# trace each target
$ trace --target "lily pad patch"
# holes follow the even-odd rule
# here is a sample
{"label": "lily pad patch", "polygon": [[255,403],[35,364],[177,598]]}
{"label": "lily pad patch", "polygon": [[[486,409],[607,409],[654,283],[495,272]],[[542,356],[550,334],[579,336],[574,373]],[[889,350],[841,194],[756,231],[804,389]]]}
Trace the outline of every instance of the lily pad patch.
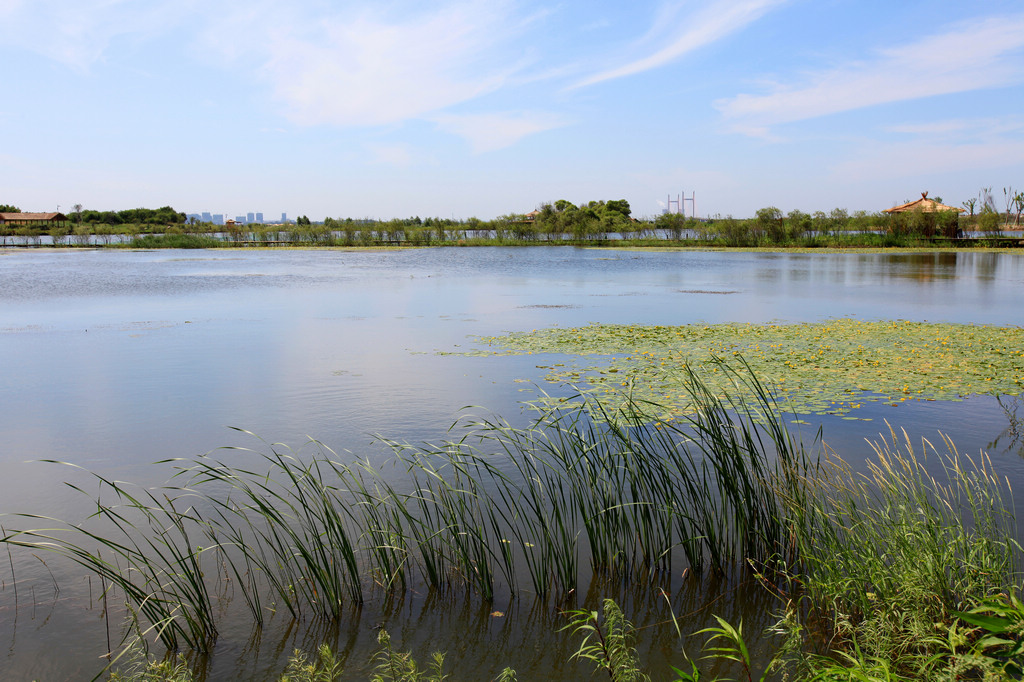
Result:
{"label": "lily pad patch", "polygon": [[781,402],[797,413],[846,415],[864,403],[883,401],[894,406],[911,399],[955,401],[974,394],[1019,395],[1024,391],[1024,331],[1020,327],[904,321],[872,321],[837,319],[824,322],[787,324],[728,324],[665,326],[595,324],[577,328],[551,328],[476,339],[481,347],[469,355],[533,354],[554,353],[570,357],[561,363],[543,362],[547,382],[571,384],[593,391],[615,393],[628,389],[634,398],[655,402],[676,413],[687,412],[687,364],[713,387],[723,392],[736,390],[720,362],[745,362],[753,373],[775,390]]}

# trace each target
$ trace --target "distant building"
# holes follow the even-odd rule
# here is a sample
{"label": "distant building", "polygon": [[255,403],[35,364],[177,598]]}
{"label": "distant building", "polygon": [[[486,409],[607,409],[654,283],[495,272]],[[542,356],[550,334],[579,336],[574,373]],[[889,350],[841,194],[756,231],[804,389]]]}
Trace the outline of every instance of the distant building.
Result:
{"label": "distant building", "polygon": [[255,215],[255,222],[262,224],[264,221],[263,213],[259,212],[258,211]]}
{"label": "distant building", "polygon": [[24,226],[32,226],[47,227],[55,225],[64,225],[67,221],[67,217],[61,213],[33,213],[22,212],[18,213],[0,213],[0,225],[11,226],[17,225]]}
{"label": "distant building", "polygon": [[249,224],[256,222],[255,214],[252,212],[248,212],[246,218],[246,222]]}
{"label": "distant building", "polygon": [[245,217],[243,216],[236,216],[234,222],[238,224],[246,224],[247,222]]}
{"label": "distant building", "polygon": [[211,222],[216,225],[225,225],[224,218],[224,214],[213,214]]}
{"label": "distant building", "polygon": [[209,223],[213,222],[212,216],[210,212],[202,212],[201,216],[202,222]]}
{"label": "distant building", "polygon": [[948,212],[963,213],[967,209],[944,205],[933,199],[928,198],[928,192],[926,191],[921,193],[921,198],[896,207],[884,210],[884,212],[889,214],[911,212],[918,211],[924,213],[944,213]]}
{"label": "distant building", "polygon": [[944,225],[944,237],[954,238],[962,236],[962,232],[959,226],[959,214],[965,212],[965,209],[946,205],[928,197],[928,191],[921,192],[921,198],[883,211],[887,214],[916,213],[921,215],[923,231],[929,236],[934,236],[938,227],[935,220],[936,214],[952,214],[957,216],[957,220],[951,220]]}
{"label": "distant building", "polygon": [[283,223],[288,223],[287,214],[283,212],[281,215],[281,222]]}

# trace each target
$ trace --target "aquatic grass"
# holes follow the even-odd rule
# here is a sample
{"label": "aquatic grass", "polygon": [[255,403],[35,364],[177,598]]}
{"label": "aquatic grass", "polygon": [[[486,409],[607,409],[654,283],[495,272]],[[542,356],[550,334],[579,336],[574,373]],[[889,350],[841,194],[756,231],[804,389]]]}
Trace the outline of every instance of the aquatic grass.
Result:
{"label": "aquatic grass", "polygon": [[59,540],[46,530],[11,532],[5,539],[10,545],[54,549],[123,590],[136,614],[149,623],[168,623],[161,636],[168,646],[206,647],[216,636],[211,578],[226,577],[259,625],[269,613],[283,608],[293,617],[340,618],[346,605],[362,603],[369,590],[405,589],[414,577],[436,591],[464,585],[488,601],[502,589],[564,600],[579,587],[581,557],[589,557],[592,571],[605,577],[666,576],[681,557],[692,570],[724,573],[787,553],[787,531],[773,488],[776,472],[808,470],[811,459],[789,435],[771,393],[744,369],[725,370],[759,402],[749,405],[739,398],[727,404],[687,368],[694,402],[703,408],[689,418],[665,421],[651,414],[655,408],[626,396],[611,406],[589,396],[541,411],[525,428],[497,418],[466,417],[453,427],[454,437],[435,446],[382,441],[391,449],[396,477],[362,459],[344,460],[321,443],[310,441],[302,452],[262,441],[254,448],[223,448],[196,458],[164,461],[178,469],[168,486],[132,494],[127,486],[101,478],[96,515],[114,526],[110,533],[73,525]]}
{"label": "aquatic grass", "polygon": [[[787,652],[785,660],[798,679],[844,679],[845,673],[896,679],[949,679],[1002,664],[1008,647],[975,633],[971,619],[984,618],[1017,588],[1023,571],[1008,488],[986,456],[966,457],[944,439],[945,454],[924,440],[920,447],[895,429],[873,445],[873,457],[859,471],[829,450],[823,460],[802,442],[790,432],[776,392],[745,365],[720,363],[718,384],[708,384],[697,370],[682,366],[694,412],[672,419],[627,391],[612,402],[585,392],[546,404],[525,427],[499,418],[468,415],[453,425],[449,439],[433,445],[381,440],[392,455],[386,467],[336,453],[313,439],[301,451],[262,441],[252,448],[223,448],[196,458],[164,461],[178,469],[168,485],[146,491],[90,473],[100,491],[90,496],[97,511],[74,526],[27,514],[21,518],[57,524],[57,529],[6,530],[7,546],[58,552],[123,591],[138,632],[154,632],[167,647],[209,648],[216,636],[216,605],[225,603],[229,584],[260,624],[269,612],[282,610],[292,617],[336,621],[372,593],[390,594],[425,585],[437,595],[461,588],[489,602],[505,592],[535,594],[543,601],[572,604],[587,559],[600,584],[670,582],[681,561],[691,572],[730,577],[747,570],[791,606],[779,629],[805,650]],[[720,620],[710,654],[750,662],[739,630]],[[581,623],[603,628],[588,611]],[[581,650],[611,661],[590,645]],[[698,679],[696,666],[681,679]]]}
{"label": "aquatic grass", "polygon": [[1007,482],[996,475],[988,456],[966,457],[946,438],[942,454],[926,439],[918,448],[906,434],[891,430],[887,438],[872,443],[873,456],[861,473],[833,453],[815,477],[804,478],[805,496],[787,499],[799,561],[790,576],[799,586],[811,636],[821,643],[864,661],[876,661],[901,674],[909,670],[929,678],[936,665],[946,665],[959,655],[954,644],[959,634],[946,643],[937,635],[957,629],[955,614],[1020,583],[1021,559]]}
{"label": "aquatic grass", "polygon": [[[652,575],[669,570],[676,550],[681,548],[691,569],[725,572],[747,560],[764,561],[788,552],[788,535],[774,490],[776,476],[792,481],[791,469],[806,474],[814,460],[788,432],[769,391],[762,385],[748,386],[760,402],[750,406],[736,399],[730,409],[691,372],[693,399],[702,406],[696,416],[667,422],[652,416],[642,404],[627,398],[614,410],[588,396],[567,400],[569,408],[545,408],[530,426],[518,429],[499,419],[478,419],[467,425],[474,438],[416,451],[412,459],[461,458],[479,463],[489,460],[485,471],[492,481],[491,519],[504,533],[505,544],[520,547],[535,590],[542,595],[576,588],[579,553],[589,554],[594,571],[610,575]],[[744,370],[726,370],[739,384],[756,381]]]}
{"label": "aquatic grass", "polygon": [[[100,489],[95,497],[76,484],[68,483],[71,488],[94,500],[96,509],[82,524],[70,525],[56,519],[34,514],[19,514],[20,518],[58,524],[52,528],[8,531],[2,541],[10,546],[57,553],[98,576],[113,589],[120,590],[136,617],[140,615],[154,628],[160,640],[171,650],[182,646],[204,650],[212,644],[217,635],[210,581],[205,579],[205,573],[213,564],[207,558],[217,547],[196,545],[196,539],[202,536],[206,521],[191,503],[195,496],[188,492],[172,497],[165,491],[136,491],[128,484],[108,479],[96,473],[89,473]],[[74,465],[50,461],[50,463],[81,468]]]}
{"label": "aquatic grass", "polygon": [[[353,511],[350,488],[359,481],[356,468],[340,463],[329,449],[314,441],[319,453],[305,461],[284,445],[263,443],[267,452],[241,448],[225,448],[220,451],[253,456],[267,468],[257,469],[252,462],[246,469],[226,463],[209,455],[186,461],[173,460],[181,468],[175,477],[186,479],[186,489],[198,490],[211,485],[221,494],[203,494],[217,515],[211,516],[207,528],[209,537],[225,550],[225,560],[239,584],[257,623],[263,619],[259,580],[267,581],[278,599],[296,617],[307,604],[321,616],[339,616],[345,602],[361,602],[363,597],[360,532],[356,530],[370,515]],[[358,488],[364,501],[373,497],[363,488]]]}

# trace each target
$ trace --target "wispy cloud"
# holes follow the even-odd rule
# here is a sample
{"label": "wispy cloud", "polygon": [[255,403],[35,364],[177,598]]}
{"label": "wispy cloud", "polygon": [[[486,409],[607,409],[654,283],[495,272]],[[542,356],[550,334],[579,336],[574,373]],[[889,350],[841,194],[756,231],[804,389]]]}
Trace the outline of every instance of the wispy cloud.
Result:
{"label": "wispy cloud", "polygon": [[487,152],[509,147],[526,136],[564,126],[568,123],[563,117],[543,112],[496,113],[461,115],[440,115],[433,118],[440,130],[458,135],[469,141],[475,153]]}
{"label": "wispy cloud", "polygon": [[902,47],[878,50],[872,58],[813,73],[801,83],[775,86],[771,92],[759,95],[745,94],[716,102],[716,106],[731,123],[735,131],[762,136],[774,125],[809,119],[880,104],[1017,84],[1024,78],[1024,14],[1005,17],[993,17],[956,25],[943,32]]}
{"label": "wispy cloud", "polygon": [[78,71],[88,71],[93,64],[102,59],[113,40],[128,35],[135,39],[162,32],[176,24],[196,6],[196,0],[156,0],[149,2],[134,2],[130,0],[34,0],[30,2],[15,0],[0,0],[0,14],[4,27],[4,43],[33,51],[60,62]]}
{"label": "wispy cloud", "polygon": [[884,132],[916,136],[928,136],[929,138],[954,136],[961,138],[968,136],[992,137],[1010,132],[1024,133],[1024,118],[1018,115],[1003,117],[961,118],[890,125],[883,128]]}
{"label": "wispy cloud", "polygon": [[870,140],[858,145],[855,155],[832,166],[831,173],[836,182],[859,182],[931,176],[936,174],[987,171],[1019,164],[1024,155],[1024,118],[1016,114],[998,117],[958,118],[888,126],[883,130],[897,136],[896,140]]}
{"label": "wispy cloud", "polygon": [[424,6],[402,0],[386,2],[326,3],[315,0],[296,0],[286,5],[272,0],[53,0],[0,0],[6,45],[32,50],[84,72],[103,60],[115,40],[142,41],[177,27],[189,25],[194,58],[219,61],[230,76],[262,80],[291,122],[303,125],[385,125],[420,118],[531,78],[525,71],[526,62],[516,40],[547,13],[524,8],[515,0],[449,0]]}
{"label": "wispy cloud", "polygon": [[[629,59],[626,63],[601,71],[574,84],[573,88],[583,87],[610,80],[633,75],[668,64],[702,47],[715,42],[747,26],[760,18],[774,7],[784,4],[788,0],[715,0],[691,16],[680,17],[682,4],[675,3],[663,6],[652,32],[638,43],[644,46],[656,40],[662,45],[653,52],[638,58]],[[682,25],[684,29],[665,38],[660,36],[659,27],[666,24]]]}
{"label": "wispy cloud", "polygon": [[268,54],[261,71],[291,119],[299,124],[382,125],[420,117],[499,89],[522,65],[508,63],[496,46],[515,35],[519,25],[503,2],[461,2],[399,20],[366,10],[352,16],[322,17],[311,30],[301,26],[277,27],[270,31],[266,47]]}

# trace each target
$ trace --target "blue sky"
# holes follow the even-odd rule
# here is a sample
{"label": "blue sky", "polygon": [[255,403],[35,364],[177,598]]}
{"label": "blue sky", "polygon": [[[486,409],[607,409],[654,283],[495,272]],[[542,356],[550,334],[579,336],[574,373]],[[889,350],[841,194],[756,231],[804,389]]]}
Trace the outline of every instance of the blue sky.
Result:
{"label": "blue sky", "polygon": [[397,0],[0,0],[0,84],[0,202],[39,212],[79,204],[100,210],[169,205],[186,212],[332,217],[491,216],[531,210],[544,201],[626,198],[637,216],[657,215],[670,195],[695,193],[697,214],[747,216],[762,207],[877,211],[919,196],[925,190],[955,205],[992,186],[1001,204],[1003,186],[1024,186],[1024,3],[1003,1],[801,0],[563,0]]}

